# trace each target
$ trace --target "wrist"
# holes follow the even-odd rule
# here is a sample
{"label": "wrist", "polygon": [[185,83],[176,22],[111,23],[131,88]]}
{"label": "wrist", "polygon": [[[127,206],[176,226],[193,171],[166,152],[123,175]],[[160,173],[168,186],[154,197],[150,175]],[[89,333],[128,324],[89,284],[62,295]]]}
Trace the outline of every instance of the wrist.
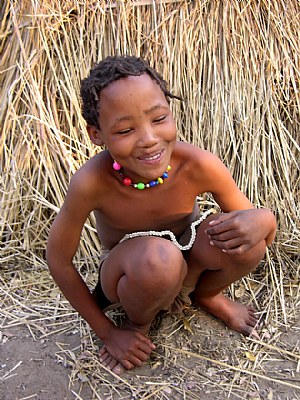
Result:
{"label": "wrist", "polygon": [[112,336],[112,334],[113,330],[117,328],[115,324],[108,318],[105,315],[106,320],[102,320],[98,326],[91,326],[94,331],[99,339],[104,342],[110,337]]}

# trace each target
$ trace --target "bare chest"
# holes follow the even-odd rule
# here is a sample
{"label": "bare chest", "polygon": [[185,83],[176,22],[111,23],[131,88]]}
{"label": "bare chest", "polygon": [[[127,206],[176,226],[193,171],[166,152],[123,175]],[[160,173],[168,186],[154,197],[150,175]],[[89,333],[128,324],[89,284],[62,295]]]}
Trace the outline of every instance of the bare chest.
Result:
{"label": "bare chest", "polygon": [[170,195],[162,195],[165,193],[153,193],[150,188],[145,194],[137,193],[133,196],[124,196],[120,198],[111,198],[104,210],[96,210],[95,215],[97,223],[97,229],[99,237],[103,245],[109,248],[114,246],[127,233],[144,230],[162,230],[169,229],[176,235],[185,230],[196,211],[194,207],[195,203],[195,198],[187,194],[181,194],[180,196]]}

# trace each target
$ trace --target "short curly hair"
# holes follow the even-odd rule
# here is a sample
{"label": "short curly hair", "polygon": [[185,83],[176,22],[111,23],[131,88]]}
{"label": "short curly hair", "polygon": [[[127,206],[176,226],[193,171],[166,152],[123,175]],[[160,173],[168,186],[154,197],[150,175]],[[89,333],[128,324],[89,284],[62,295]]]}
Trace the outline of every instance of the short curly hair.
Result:
{"label": "short curly hair", "polygon": [[80,91],[82,103],[82,115],[88,124],[97,128],[100,129],[98,118],[99,118],[99,100],[100,92],[111,83],[127,76],[138,76],[147,73],[159,85],[167,100],[169,101],[169,98],[175,98],[180,100],[182,99],[168,91],[166,82],[159,73],[154,70],[146,61],[138,57],[132,56],[115,56],[105,58],[92,69],[89,76],[81,81],[81,89]]}

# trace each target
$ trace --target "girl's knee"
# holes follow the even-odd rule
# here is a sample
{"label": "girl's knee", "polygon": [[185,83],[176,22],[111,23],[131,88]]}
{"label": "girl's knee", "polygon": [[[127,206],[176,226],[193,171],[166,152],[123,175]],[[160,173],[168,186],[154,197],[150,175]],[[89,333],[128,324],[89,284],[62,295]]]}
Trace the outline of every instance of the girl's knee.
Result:
{"label": "girl's knee", "polygon": [[127,272],[128,278],[136,282],[136,284],[145,288],[145,289],[166,290],[173,287],[181,287],[183,281],[187,272],[187,268],[181,252],[173,243],[165,239],[159,238],[149,238],[141,250],[139,261],[134,263]]}
{"label": "girl's knee", "polygon": [[238,265],[236,266],[243,266],[251,268],[255,268],[260,262],[264,257],[266,252],[266,245],[265,241],[261,241],[256,245],[249,250],[244,253],[241,254],[234,257],[234,255],[232,261]]}
{"label": "girl's knee", "polygon": [[266,248],[265,241],[261,241],[249,250],[238,254],[223,253],[220,249],[213,248],[209,244],[201,247],[193,252],[188,259],[188,265],[190,270],[195,274],[200,274],[207,270],[219,271],[224,270],[239,271],[243,276],[254,270],[265,256]]}

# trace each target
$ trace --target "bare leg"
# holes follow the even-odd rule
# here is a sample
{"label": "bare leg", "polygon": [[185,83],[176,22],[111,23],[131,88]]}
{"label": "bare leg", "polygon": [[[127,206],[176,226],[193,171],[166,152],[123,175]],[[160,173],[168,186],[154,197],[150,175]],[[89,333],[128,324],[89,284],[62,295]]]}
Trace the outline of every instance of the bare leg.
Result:
{"label": "bare leg", "polygon": [[[113,249],[104,264],[101,273],[101,282],[105,293],[111,302],[120,302],[126,312],[128,318],[121,327],[128,330],[138,331],[146,335],[156,314],[163,309],[168,309],[181,289],[182,284],[187,272],[187,266],[182,254],[170,241],[159,238],[147,237],[149,238],[136,238],[120,244]],[[122,372],[122,366],[114,359],[104,347],[100,353],[100,359],[104,364],[114,372],[118,373]]]}
{"label": "bare leg", "polygon": [[252,271],[258,264],[264,255],[265,251],[265,243],[261,242],[250,251],[242,256],[230,256],[224,253],[220,250],[210,245],[208,236],[205,234],[205,230],[211,217],[204,221],[198,229],[197,238],[192,250],[188,256],[187,260],[189,271],[185,281],[183,285],[190,286],[192,282],[196,282],[196,288],[192,295],[193,303],[205,309],[213,315],[220,319],[232,329],[237,331],[245,335],[250,335],[257,321],[254,309],[231,300],[223,295],[222,291],[232,283],[238,280]]}

